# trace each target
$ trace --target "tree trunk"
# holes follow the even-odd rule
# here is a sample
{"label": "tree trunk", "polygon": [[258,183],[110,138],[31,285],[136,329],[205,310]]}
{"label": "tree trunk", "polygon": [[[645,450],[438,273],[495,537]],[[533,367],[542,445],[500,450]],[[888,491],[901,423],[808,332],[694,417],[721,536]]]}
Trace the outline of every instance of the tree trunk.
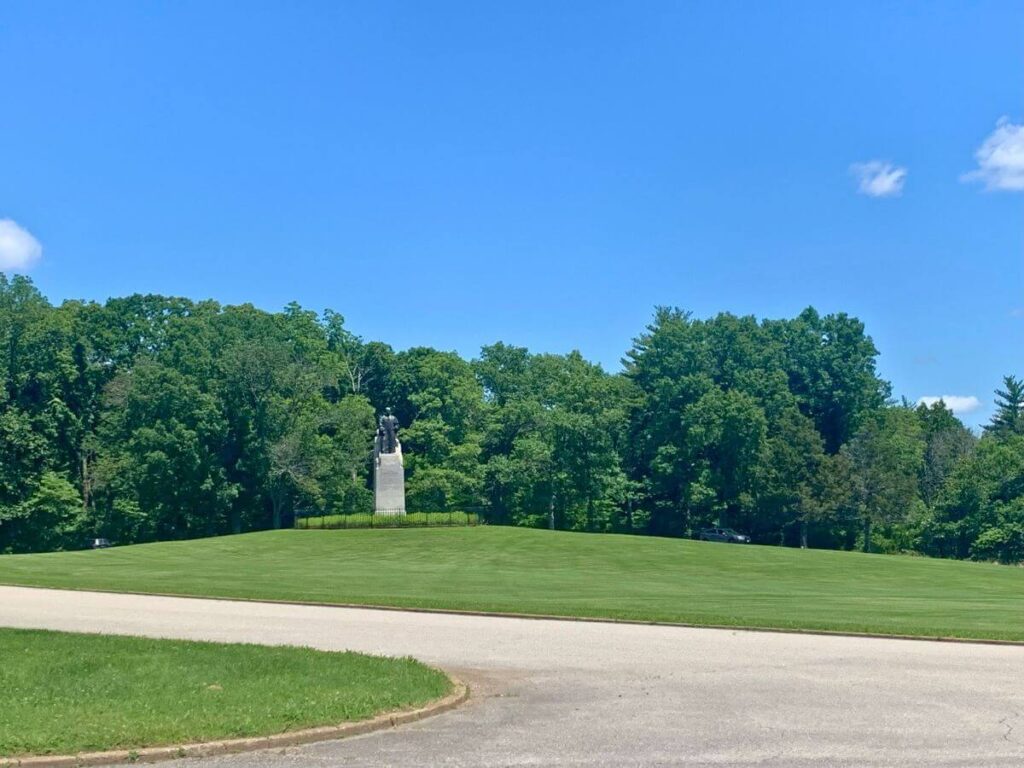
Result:
{"label": "tree trunk", "polygon": [[272,527],[275,531],[281,528],[281,524],[283,501],[280,494],[275,493],[271,494],[272,510]]}
{"label": "tree trunk", "polygon": [[804,549],[808,548],[807,537],[807,524],[806,520],[800,520],[800,547]]}
{"label": "tree trunk", "polygon": [[864,529],[863,552],[868,553],[871,551],[871,519],[865,516],[864,523]]}
{"label": "tree trunk", "polygon": [[81,465],[82,504],[83,512],[88,513],[91,491],[89,474],[88,459],[84,449],[82,450]]}

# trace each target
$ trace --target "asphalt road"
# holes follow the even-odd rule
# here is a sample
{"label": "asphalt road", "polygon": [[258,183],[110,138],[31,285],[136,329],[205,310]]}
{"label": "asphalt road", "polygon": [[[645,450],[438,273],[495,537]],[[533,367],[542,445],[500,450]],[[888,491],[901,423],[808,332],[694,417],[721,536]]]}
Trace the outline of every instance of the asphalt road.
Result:
{"label": "asphalt road", "polygon": [[[356,738],[289,749],[202,760],[201,768],[332,766],[754,766],[1024,766],[1024,648],[1017,647],[434,614],[57,591],[0,587],[0,625],[208,640],[302,645],[416,657],[449,670],[470,684],[474,696],[460,709],[416,724]],[[188,759],[172,765],[197,768],[201,763]]]}

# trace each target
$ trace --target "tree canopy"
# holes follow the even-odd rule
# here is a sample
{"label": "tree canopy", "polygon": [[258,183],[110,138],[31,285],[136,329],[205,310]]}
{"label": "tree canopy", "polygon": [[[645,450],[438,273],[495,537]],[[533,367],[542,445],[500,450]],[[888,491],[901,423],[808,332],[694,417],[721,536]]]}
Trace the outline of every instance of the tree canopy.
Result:
{"label": "tree canopy", "polygon": [[661,308],[625,353],[621,372],[610,373],[578,354],[540,354],[502,342],[483,347],[475,360],[427,347],[400,351],[352,333],[338,312],[313,313],[293,303],[280,312],[153,295],[51,305],[27,279],[0,277],[0,553],[76,548],[93,536],[128,542],[195,537],[287,526],[295,514],[365,512],[371,510],[370,473],[375,414],[391,406],[403,425],[409,509],[416,511],[473,511],[494,524],[684,536],[715,524],[742,529],[758,543],[888,551],[1009,561],[1024,560],[1024,382],[1008,375],[996,393],[996,413],[979,439],[944,406],[895,403],[876,369],[877,350],[860,320],[841,313],[823,316],[810,307],[792,319],[761,320],[724,313],[704,320],[676,308]]}

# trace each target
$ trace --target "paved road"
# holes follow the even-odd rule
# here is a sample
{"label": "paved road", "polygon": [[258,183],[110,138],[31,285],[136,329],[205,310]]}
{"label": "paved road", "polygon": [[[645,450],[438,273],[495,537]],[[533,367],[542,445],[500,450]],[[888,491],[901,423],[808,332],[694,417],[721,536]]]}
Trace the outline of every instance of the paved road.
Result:
{"label": "paved road", "polygon": [[301,645],[393,655],[412,655],[459,675],[471,685],[474,697],[462,709],[410,726],[361,737],[285,750],[179,763],[182,768],[291,768],[301,766],[757,766],[1024,766],[1024,648],[665,627],[513,619],[40,590],[0,587],[0,625],[182,638]]}

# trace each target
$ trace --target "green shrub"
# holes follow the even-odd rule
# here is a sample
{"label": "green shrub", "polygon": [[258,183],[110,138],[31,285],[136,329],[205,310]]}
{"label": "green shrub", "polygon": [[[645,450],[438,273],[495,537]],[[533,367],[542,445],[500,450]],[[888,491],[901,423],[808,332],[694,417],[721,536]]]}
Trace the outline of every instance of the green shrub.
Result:
{"label": "green shrub", "polygon": [[971,549],[972,559],[996,561],[1007,564],[1024,562],[1024,525],[1018,524],[1005,524],[1005,525],[988,529],[979,535]]}

